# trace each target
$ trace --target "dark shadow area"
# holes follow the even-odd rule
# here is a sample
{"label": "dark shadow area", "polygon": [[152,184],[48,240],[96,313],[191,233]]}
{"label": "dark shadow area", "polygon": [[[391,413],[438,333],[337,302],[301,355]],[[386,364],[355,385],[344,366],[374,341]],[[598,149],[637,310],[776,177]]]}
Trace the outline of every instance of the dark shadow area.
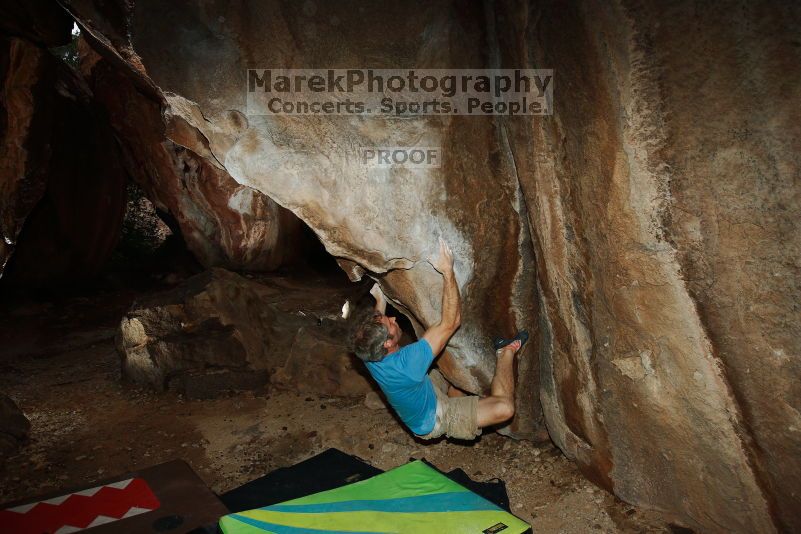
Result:
{"label": "dark shadow area", "polygon": [[[107,292],[148,290],[175,283],[202,270],[201,266],[188,251],[179,231],[171,229],[163,220],[169,220],[168,214],[159,213],[136,185],[129,182],[124,189],[125,210],[117,227],[117,234],[106,237],[116,242],[106,258],[91,256],[92,251],[84,247],[71,246],[73,240],[80,241],[85,224],[78,222],[71,226],[64,221],[64,214],[47,196],[38,204],[24,225],[15,251],[12,255],[0,280],[0,301],[8,304],[18,300],[31,299],[38,301],[96,295]],[[81,216],[88,220],[93,214],[90,207],[83,208],[91,212]]]}
{"label": "dark shadow area", "polygon": [[418,339],[411,321],[401,312],[390,304],[387,304],[386,315],[390,317],[395,317],[397,322],[403,333],[401,340],[401,344],[405,345],[417,341]]}
{"label": "dark shadow area", "polygon": [[204,270],[188,249],[177,222],[169,213],[157,209],[137,184],[130,182],[127,188],[128,198],[126,211],[118,243],[101,275],[101,281],[116,287],[123,286],[142,290],[157,287],[160,283],[169,286]]}
{"label": "dark shadow area", "polygon": [[329,254],[315,233],[304,222],[302,232],[303,260],[296,265],[281,267],[278,271],[288,273],[299,270],[322,276],[329,276],[346,280],[347,278],[333,256]]}

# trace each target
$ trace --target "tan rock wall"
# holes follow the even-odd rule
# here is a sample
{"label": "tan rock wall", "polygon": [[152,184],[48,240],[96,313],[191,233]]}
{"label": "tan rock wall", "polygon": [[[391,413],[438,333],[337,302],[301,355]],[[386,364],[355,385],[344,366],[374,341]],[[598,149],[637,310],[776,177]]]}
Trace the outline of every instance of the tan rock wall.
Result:
{"label": "tan rock wall", "polygon": [[792,36],[798,29],[798,10],[772,3],[707,6],[681,2],[668,9],[657,3],[630,3],[530,6],[509,1],[498,14],[519,22],[501,45],[507,62],[554,66],[556,73],[554,118],[529,125],[512,124],[512,140],[535,238],[550,342],[543,347],[542,401],[551,434],[565,451],[624,499],[676,513],[678,520],[707,531],[763,532],[798,529],[797,447],[798,368],[787,354],[798,353],[798,221],[799,123],[799,53]]}

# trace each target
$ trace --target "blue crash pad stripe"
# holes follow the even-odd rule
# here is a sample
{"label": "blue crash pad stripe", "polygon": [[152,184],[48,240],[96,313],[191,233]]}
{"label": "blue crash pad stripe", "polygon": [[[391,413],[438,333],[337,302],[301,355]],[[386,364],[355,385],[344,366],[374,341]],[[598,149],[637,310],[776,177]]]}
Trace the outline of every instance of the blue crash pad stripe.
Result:
{"label": "blue crash pad stripe", "polygon": [[471,492],[451,492],[445,493],[381,500],[353,500],[328,503],[306,504],[278,504],[262,508],[262,510],[293,513],[326,513],[368,511],[407,513],[449,512],[500,510],[496,505]]}

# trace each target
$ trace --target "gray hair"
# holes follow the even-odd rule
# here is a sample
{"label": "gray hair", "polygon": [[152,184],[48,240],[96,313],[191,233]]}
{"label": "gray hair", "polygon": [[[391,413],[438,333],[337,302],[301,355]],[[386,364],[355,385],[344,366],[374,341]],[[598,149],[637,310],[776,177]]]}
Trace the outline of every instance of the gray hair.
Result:
{"label": "gray hair", "polygon": [[381,323],[382,314],[375,313],[367,317],[357,325],[353,332],[352,339],[352,346],[353,350],[360,359],[369,362],[381,361],[387,355],[387,349],[383,346],[388,338],[389,334],[387,327]]}

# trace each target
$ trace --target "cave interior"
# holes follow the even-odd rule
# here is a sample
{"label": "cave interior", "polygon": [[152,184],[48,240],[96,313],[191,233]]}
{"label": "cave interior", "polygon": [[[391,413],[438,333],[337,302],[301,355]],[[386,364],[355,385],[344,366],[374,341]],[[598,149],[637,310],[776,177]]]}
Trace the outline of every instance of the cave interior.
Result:
{"label": "cave interior", "polygon": [[[422,457],[444,471],[461,469],[476,481],[504,480],[512,512],[538,532],[800,532],[801,519],[801,4],[776,0],[695,2],[464,0],[407,1],[321,0],[33,0],[0,4],[0,370],[0,502],[16,502],[181,458],[218,494],[334,447],[386,471]],[[528,329],[530,338],[514,361],[514,416],[472,440],[420,439],[408,430],[351,346],[354,326],[372,311],[375,286],[402,330],[400,345],[412,344],[442,319],[445,280],[436,268],[440,239],[449,244],[461,305],[461,324],[433,365],[458,395],[491,396],[498,361],[490,340]],[[355,112],[333,93],[327,113],[300,113],[296,103],[267,111],[258,107],[265,93],[290,98],[264,82],[262,70],[278,73],[358,69],[437,76],[521,71],[538,73],[523,113],[512,113],[497,94],[474,112],[439,112],[441,103],[417,111],[405,101],[381,113]],[[367,160],[382,151],[405,160]],[[292,98],[319,98],[322,88]]]}

